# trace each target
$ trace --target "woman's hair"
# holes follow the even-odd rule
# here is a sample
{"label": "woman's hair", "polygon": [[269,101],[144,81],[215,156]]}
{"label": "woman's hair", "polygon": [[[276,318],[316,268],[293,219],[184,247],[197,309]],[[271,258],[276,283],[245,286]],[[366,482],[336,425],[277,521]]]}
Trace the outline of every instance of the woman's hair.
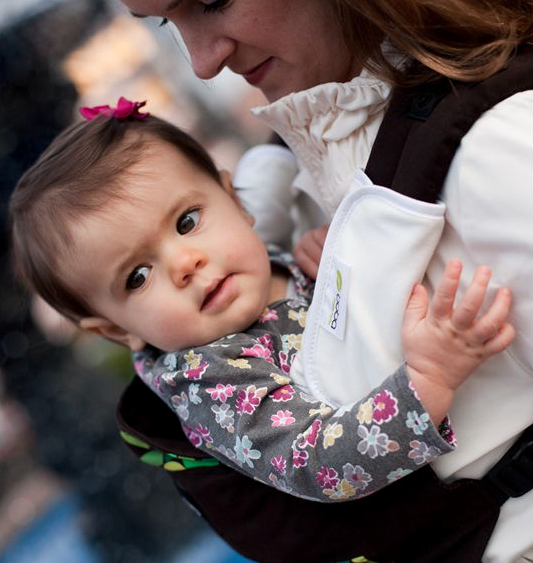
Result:
{"label": "woman's hair", "polygon": [[62,264],[72,255],[73,247],[70,229],[75,222],[90,213],[100,211],[111,201],[124,197],[121,180],[127,177],[133,165],[141,161],[155,143],[164,142],[174,147],[196,166],[218,182],[220,178],[217,168],[208,154],[195,140],[172,124],[151,116],[141,120],[130,119],[122,120],[102,116],[67,127],[43,153],[37,161],[20,179],[11,197],[9,208],[11,227],[13,260],[17,272],[29,288],[37,293],[54,308],[75,322],[92,313],[86,299],[61,279]]}
{"label": "woman's hair", "polygon": [[[533,40],[533,0],[334,0],[347,41],[358,62],[373,72],[400,85],[425,81],[438,74],[460,81],[477,81],[485,79],[504,67],[519,45]],[[423,65],[416,71],[405,74],[391,66],[382,53],[381,45],[385,36],[397,48]]]}

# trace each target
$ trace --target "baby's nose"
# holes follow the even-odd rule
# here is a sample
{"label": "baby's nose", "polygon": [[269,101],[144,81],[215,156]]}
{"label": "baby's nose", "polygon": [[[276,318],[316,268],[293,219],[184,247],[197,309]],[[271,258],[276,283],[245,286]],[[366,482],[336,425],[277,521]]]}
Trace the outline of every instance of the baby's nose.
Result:
{"label": "baby's nose", "polygon": [[205,265],[206,261],[206,256],[198,249],[192,248],[180,248],[170,260],[170,268],[171,276],[175,285],[181,288],[188,285],[197,271]]}

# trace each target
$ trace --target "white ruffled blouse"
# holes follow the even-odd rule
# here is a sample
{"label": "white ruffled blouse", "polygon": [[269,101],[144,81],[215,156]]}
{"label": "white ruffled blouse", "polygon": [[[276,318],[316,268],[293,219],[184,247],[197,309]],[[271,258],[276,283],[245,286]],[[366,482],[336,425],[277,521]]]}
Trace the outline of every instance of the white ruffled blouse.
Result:
{"label": "white ruffled blouse", "polygon": [[295,185],[306,193],[323,208],[326,218],[330,219],[344,195],[355,168],[365,166],[392,93],[392,86],[364,71],[348,83],[326,83],[301,92],[290,94],[269,105],[252,110],[255,115],[264,121],[285,140],[304,169],[295,181]]}

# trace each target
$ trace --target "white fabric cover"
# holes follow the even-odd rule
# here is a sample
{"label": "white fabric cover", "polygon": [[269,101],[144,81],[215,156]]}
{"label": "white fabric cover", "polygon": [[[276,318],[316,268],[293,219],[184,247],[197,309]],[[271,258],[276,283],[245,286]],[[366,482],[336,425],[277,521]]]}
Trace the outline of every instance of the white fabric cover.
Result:
{"label": "white fabric cover", "polygon": [[[420,282],[442,232],[445,206],[441,203],[433,204],[412,199],[384,187],[374,186],[363,172],[358,170],[353,179],[349,191],[336,212],[327,236],[312,304],[308,314],[301,351],[293,365],[291,374],[298,381],[304,381],[314,396],[337,407],[358,400],[378,385],[402,363],[401,327],[405,306],[415,282]],[[334,323],[332,316],[335,303],[338,312]]]}

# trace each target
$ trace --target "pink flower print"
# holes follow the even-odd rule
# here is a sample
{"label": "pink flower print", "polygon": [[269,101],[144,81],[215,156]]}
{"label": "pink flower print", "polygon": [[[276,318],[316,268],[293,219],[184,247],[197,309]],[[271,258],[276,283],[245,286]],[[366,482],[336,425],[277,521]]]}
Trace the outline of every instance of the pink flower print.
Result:
{"label": "pink flower print", "polygon": [[352,485],[355,490],[362,490],[366,489],[369,483],[372,479],[371,475],[364,470],[360,465],[353,466],[352,464],[348,463],[343,466],[343,474],[344,478]]}
{"label": "pink flower print", "polygon": [[201,424],[198,424],[195,429],[196,433],[199,434],[205,443],[212,443],[213,439],[210,434],[210,430],[205,426]]}
{"label": "pink flower print", "polygon": [[184,377],[189,380],[200,380],[208,367],[210,363],[202,361],[198,367],[186,369],[183,372]]}
{"label": "pink flower print", "polygon": [[278,455],[272,458],[271,459],[271,464],[277,472],[281,475],[285,475],[286,471],[286,460],[280,455]]}
{"label": "pink flower print", "polygon": [[[209,365],[208,363],[202,360],[202,354],[198,354],[193,351],[195,350],[189,350],[184,356],[185,362],[182,367],[184,378],[191,380],[199,380]],[[173,356],[168,354],[167,359],[169,356]]]}
{"label": "pink flower print", "polygon": [[274,347],[272,342],[272,338],[270,334],[264,334],[264,335],[258,338],[257,340],[260,344],[264,346],[272,352],[274,351]]}
{"label": "pink flower print", "polygon": [[195,447],[199,447],[203,444],[202,436],[193,429],[185,424],[181,424],[184,431],[185,435],[191,444]]}
{"label": "pink flower print", "polygon": [[383,390],[373,398],[373,413],[372,417],[374,422],[381,424],[385,422],[389,422],[392,418],[398,414],[397,400],[388,390]]}
{"label": "pink flower print", "polygon": [[322,424],[322,420],[314,420],[310,427],[306,429],[303,433],[298,436],[297,441],[297,446],[302,449],[303,449],[309,446],[314,448],[316,444],[318,435],[320,431]]}
{"label": "pink flower print", "polygon": [[418,393],[412,382],[413,381],[409,381],[408,388],[409,386],[409,390],[410,389],[417,400],[420,400]]}
{"label": "pink flower print", "polygon": [[229,397],[232,397],[234,392],[237,388],[234,386],[229,384],[225,385],[220,383],[218,383],[215,388],[207,388],[206,392],[210,394],[212,400],[218,400],[222,403],[225,403]]}
{"label": "pink flower print", "polygon": [[320,471],[316,475],[316,479],[319,486],[323,489],[333,489],[339,484],[338,474],[335,469],[323,466]]}
{"label": "pink flower print", "polygon": [[275,321],[279,320],[279,318],[276,310],[266,308],[259,318],[258,321],[262,323],[264,323],[268,321]]}
{"label": "pink flower print", "polygon": [[293,467],[295,468],[306,467],[308,462],[309,454],[305,451],[293,449],[292,456]]}
{"label": "pink flower print", "polygon": [[274,363],[272,357],[272,352],[270,348],[260,343],[256,343],[258,344],[254,344],[252,348],[248,348],[244,347],[242,349],[241,356],[250,357],[255,357],[262,358],[266,361],[270,363]]}
{"label": "pink flower print", "polygon": [[144,382],[149,384],[152,378],[151,370],[153,367],[153,361],[149,361],[144,358],[138,358],[134,356],[134,367],[135,371],[141,378]]}
{"label": "pink flower print", "polygon": [[241,390],[238,392],[236,404],[236,411],[240,414],[251,414],[254,412],[261,402],[262,397],[266,394],[267,389],[264,387],[257,389],[254,385],[250,385],[245,390]]}
{"label": "pink flower print", "polygon": [[292,400],[294,393],[295,395],[295,390],[292,386],[288,384],[275,390],[270,396],[274,402],[286,402]]}
{"label": "pink flower print", "polygon": [[155,374],[151,382],[151,388],[157,392],[161,391],[162,378],[160,374]]}
{"label": "pink flower print", "polygon": [[283,373],[288,374],[289,374],[291,369],[292,359],[293,358],[289,359],[289,355],[288,352],[279,351],[278,355],[278,359],[280,368]]}
{"label": "pink flower print", "polygon": [[288,410],[282,411],[284,410],[278,410],[276,414],[270,416],[271,421],[272,419],[272,427],[277,427],[288,426],[294,423],[296,419],[292,415],[293,413]]}
{"label": "pink flower print", "polygon": [[446,416],[438,427],[438,431],[442,438],[452,446],[456,446],[457,444],[454,432],[451,426],[451,422],[448,416]]}

